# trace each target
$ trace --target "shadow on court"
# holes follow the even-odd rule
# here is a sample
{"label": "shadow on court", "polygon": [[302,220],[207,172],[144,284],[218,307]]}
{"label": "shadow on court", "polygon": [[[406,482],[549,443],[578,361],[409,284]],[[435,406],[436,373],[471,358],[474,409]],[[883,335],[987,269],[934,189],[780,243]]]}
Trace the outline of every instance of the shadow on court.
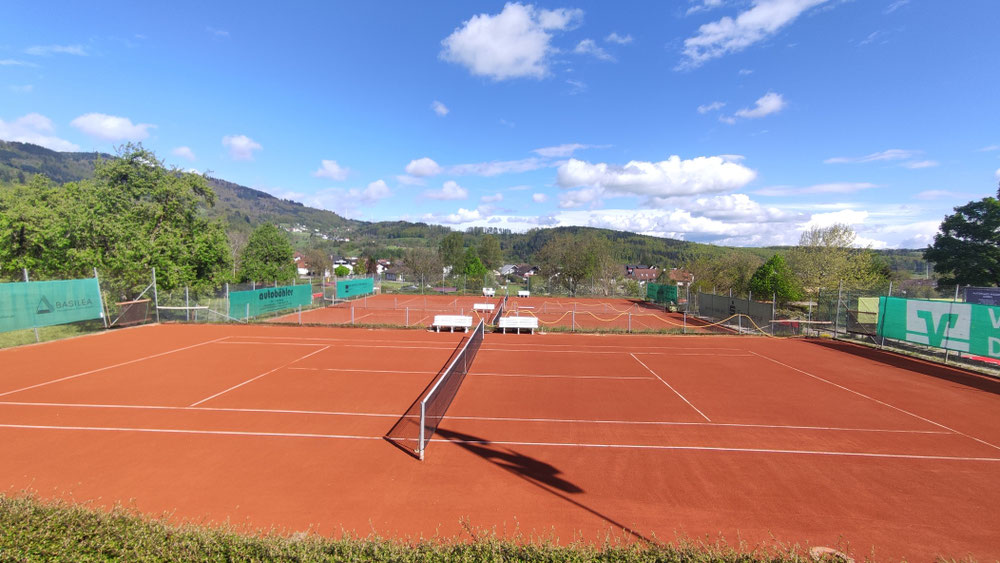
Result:
{"label": "shadow on court", "polygon": [[931,362],[909,357],[887,350],[879,350],[848,342],[808,339],[805,342],[840,352],[849,354],[887,365],[944,380],[993,394],[1000,394],[1000,380],[989,376],[972,373],[961,368],[935,364]]}
{"label": "shadow on court", "polygon": [[440,428],[436,429],[436,435],[446,438],[462,448],[490,462],[524,480],[600,518],[615,527],[638,539],[651,543],[645,536],[605,515],[566,495],[583,493],[584,489],[559,476],[562,472],[553,465],[510,449],[501,447],[484,438]]}

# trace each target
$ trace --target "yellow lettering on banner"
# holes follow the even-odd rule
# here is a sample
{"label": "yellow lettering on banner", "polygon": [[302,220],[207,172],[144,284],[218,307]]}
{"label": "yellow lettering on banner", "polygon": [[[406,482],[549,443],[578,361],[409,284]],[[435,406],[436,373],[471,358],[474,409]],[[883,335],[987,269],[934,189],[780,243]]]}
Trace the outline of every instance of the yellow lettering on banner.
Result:
{"label": "yellow lettering on banner", "polygon": [[993,337],[989,337],[988,340],[989,344],[988,349],[988,355],[992,357],[1000,357],[1000,338]]}

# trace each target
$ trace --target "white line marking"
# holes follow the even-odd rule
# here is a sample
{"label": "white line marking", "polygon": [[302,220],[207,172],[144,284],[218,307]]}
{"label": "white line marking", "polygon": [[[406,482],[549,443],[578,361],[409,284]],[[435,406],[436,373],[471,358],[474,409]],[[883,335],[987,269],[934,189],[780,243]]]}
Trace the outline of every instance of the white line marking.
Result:
{"label": "white line marking", "polygon": [[[599,350],[549,350],[481,347],[479,352],[497,352],[504,353],[508,352],[539,353],[543,354],[547,353],[590,354],[630,354],[629,349],[603,351]],[[376,344],[341,344],[337,347],[346,348],[377,348],[400,349],[438,350],[455,350],[451,347],[426,346],[377,345]],[[685,353],[665,352],[634,352],[645,355],[696,356],[725,357],[752,357],[748,354]],[[296,342],[227,341],[222,344],[237,345],[274,345],[307,346],[315,344]],[[419,341],[406,341],[410,343]]]}
{"label": "white line marking", "polygon": [[998,450],[1000,450],[1000,446],[998,446],[986,441],[956,430],[945,425],[934,421],[893,405],[852,389],[794,367],[759,353],[750,351],[752,354],[798,372],[812,378],[836,387],[895,410],[962,436],[973,440]]}
{"label": "white line marking", "polygon": [[[420,343],[422,342],[435,343],[438,340],[380,339],[347,339],[323,337],[297,337],[254,335],[241,335],[240,338],[269,339],[274,339],[298,341],[353,342]],[[587,343],[587,348],[616,348],[634,351],[638,350],[649,349],[657,351],[662,350],[694,350],[723,351],[735,351],[747,353],[747,350],[740,348],[716,347],[681,346],[672,347],[666,346],[604,345]],[[516,346],[533,346],[542,348],[561,347],[579,347],[579,344],[570,344],[548,343],[542,344],[520,343]],[[664,338],[683,338],[688,341],[696,340],[698,336],[671,337],[667,335],[648,335],[649,337]],[[494,342],[498,350],[504,350],[504,343]],[[593,335],[581,334],[578,337],[588,337]],[[441,333],[442,335],[451,333]]]}
{"label": "white line marking", "polygon": [[[848,452],[717,447],[705,446],[675,446],[619,444],[500,441],[476,440],[452,440],[435,438],[429,441],[443,443],[518,446],[568,447],[673,451],[702,451],[835,456],[954,461],[977,461],[1000,462],[1000,458],[944,456],[861,452]],[[81,431],[158,433],[171,434],[219,435],[262,437],[382,440],[381,436],[298,433],[258,432],[239,431],[142,428],[34,425],[0,424],[0,428]]]}
{"label": "white line marking", "polygon": [[[534,422],[584,424],[650,425],[657,426],[695,426],[829,431],[888,433],[944,435],[955,435],[951,432],[930,430],[882,429],[761,424],[675,421],[642,421],[583,419],[529,418],[515,417],[453,416],[449,415],[444,419],[453,420],[499,422]],[[0,401],[0,406],[19,406],[109,409],[156,410],[167,410],[205,412],[224,412],[270,414],[278,414],[399,418],[399,413],[369,413],[363,412],[241,408],[227,407],[200,407],[139,405],[60,403]]]}
{"label": "white line marking", "polygon": [[[387,345],[351,344],[346,344],[337,346],[341,348],[377,348],[400,349],[437,350],[443,350],[454,351],[455,347],[425,346],[409,346]],[[316,343],[282,342],[264,342],[242,341],[228,341],[223,344],[262,345],[260,344],[275,345],[306,346],[317,346],[322,344]]]}
{"label": "white line marking", "polygon": [[[586,375],[540,374],[483,373],[481,372],[472,372],[467,375],[473,377],[485,376],[496,377],[552,378],[587,379],[628,380],[651,380],[654,378],[648,377],[620,376]],[[291,367],[290,370],[323,371],[345,372],[352,373],[381,373],[402,374],[435,375],[440,372],[401,370],[380,370],[336,368]]]}
{"label": "white line marking", "polygon": [[707,421],[711,423],[711,419],[696,407],[685,397],[651,369],[643,362],[637,358],[634,354],[630,354],[630,356],[658,379],[693,409]]}
{"label": "white line marking", "polygon": [[672,446],[650,445],[578,443],[498,441],[480,440],[451,440],[440,438],[432,438],[431,442],[463,444],[503,445],[510,446],[540,446],[565,447],[655,450],[697,451],[790,454],[856,457],[959,461],[977,461],[1000,462],[1000,458],[947,456],[861,452],[849,452],[798,450],[720,447],[708,446]]}
{"label": "white line marking", "polygon": [[220,392],[198,401],[189,406],[194,407],[236,389],[293,364],[323,351],[329,348],[329,346],[324,346],[324,347],[275,368]]}
{"label": "white line marking", "polygon": [[208,344],[220,342],[230,337],[226,336],[220,338],[192,345],[123,362],[64,377],[6,392],[0,393],[0,397],[44,386],[69,380],[99,372],[120,367],[174,353],[187,350]]}

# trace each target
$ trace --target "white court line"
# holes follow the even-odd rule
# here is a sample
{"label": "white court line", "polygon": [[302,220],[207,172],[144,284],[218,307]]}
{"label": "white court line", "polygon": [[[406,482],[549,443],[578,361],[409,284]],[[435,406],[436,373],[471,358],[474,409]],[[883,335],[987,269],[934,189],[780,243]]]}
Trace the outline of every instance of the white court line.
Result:
{"label": "white court line", "polygon": [[220,338],[196,344],[127,361],[60,378],[10,391],[0,393],[0,397],[64,381],[107,370],[174,353],[191,349],[208,344],[220,342],[230,337],[226,336]]}
{"label": "white court line", "polygon": [[[454,351],[455,347],[427,346],[405,346],[383,345],[353,344],[346,344],[344,345],[338,345],[338,348],[377,348],[400,349],[440,350],[445,350]],[[272,345],[306,346],[318,346],[323,344],[315,343],[279,342],[263,342],[241,341],[227,341],[222,344],[257,345],[261,344]],[[332,344],[327,347],[333,346]]]}
{"label": "white court line", "polygon": [[[749,352],[745,349],[738,348],[683,346],[674,347],[664,346],[601,345],[588,343],[587,348],[621,348],[632,351],[645,349],[660,350],[707,350],[712,351],[723,350],[728,351]],[[296,337],[253,335],[240,335],[239,338],[277,339],[286,340],[336,342],[358,342],[360,339],[346,339],[323,337]],[[384,339],[364,339],[363,342],[401,342],[406,343],[435,342],[432,340]],[[579,347],[579,344],[562,344],[552,343],[541,344],[519,343],[518,346],[534,346],[543,348],[556,347]],[[676,337],[691,340],[697,338],[697,336]],[[576,335],[582,337],[593,336],[585,333]],[[659,337],[670,337],[662,335],[649,335]],[[503,343],[494,343],[500,346],[502,350]]]}
{"label": "white court line", "polygon": [[[546,350],[503,348],[480,347],[479,352],[510,352],[584,354],[632,354],[628,349],[605,351],[583,350]],[[340,344],[338,348],[376,348],[399,349],[442,350],[454,350],[454,347],[427,346],[374,345],[370,344]],[[729,354],[695,353],[653,352],[635,352],[645,355],[694,356],[727,357],[751,357],[751,354]],[[298,346],[319,345],[299,342],[267,342],[245,341],[227,341],[222,344],[237,345],[279,345]]]}
{"label": "white court line", "polygon": [[[628,380],[651,380],[654,378],[649,377],[619,376],[587,375],[540,374],[485,373],[483,372],[469,372],[468,377],[488,376],[494,377],[550,378],[589,379]],[[383,373],[402,374],[435,375],[440,372],[401,370],[381,370],[365,369],[333,368],[291,367],[290,370],[322,371],[326,371],[356,373]]]}
{"label": "white court line", "polygon": [[[441,443],[515,446],[569,447],[588,448],[675,451],[697,451],[808,455],[905,459],[953,461],[977,461],[1000,462],[1000,458],[947,456],[861,452],[848,452],[747,448],[734,448],[707,446],[674,446],[627,444],[583,443],[500,441],[478,440],[452,440],[436,438],[429,441]],[[0,428],[23,429],[79,431],[157,433],[170,434],[219,435],[262,437],[343,439],[364,440],[383,440],[382,436],[299,433],[259,432],[220,430],[201,430],[117,427],[100,427],[0,424]]]}
{"label": "white court line", "polygon": [[707,421],[712,422],[709,418],[680,393],[651,369],[643,362],[637,358],[634,354],[630,354],[633,358],[658,379],[672,391]]}
{"label": "white court line", "polygon": [[[951,432],[931,430],[887,429],[761,424],[676,421],[646,421],[583,419],[531,418],[517,417],[453,416],[448,414],[444,419],[449,420],[503,422],[527,422],[589,424],[642,425],[659,426],[690,426],[721,427],[827,431],[943,435],[955,435]],[[224,412],[266,414],[279,414],[392,418],[401,418],[398,413],[370,413],[364,412],[242,408],[228,407],[198,407],[145,405],[22,402],[8,401],[0,401],[0,405],[46,407],[102,409],[151,410],[164,410],[206,412]]]}
{"label": "white court line", "polygon": [[934,421],[906,410],[844,386],[794,367],[764,355],[755,352],[751,352],[752,354],[788,368],[810,377],[872,401],[918,419],[936,426],[986,445],[1000,451],[1000,447],[984,440],[956,430],[945,425]]}
{"label": "white court line", "polygon": [[289,362],[236,385],[189,405],[193,407],[236,389],[293,364],[323,351],[327,350],[330,346],[324,346],[324,347]]}

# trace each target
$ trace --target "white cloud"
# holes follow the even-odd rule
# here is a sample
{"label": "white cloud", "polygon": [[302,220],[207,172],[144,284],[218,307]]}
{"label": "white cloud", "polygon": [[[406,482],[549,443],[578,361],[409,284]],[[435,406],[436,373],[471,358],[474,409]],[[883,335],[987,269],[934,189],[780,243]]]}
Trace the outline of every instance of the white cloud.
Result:
{"label": "white cloud", "polygon": [[479,209],[469,210],[461,207],[456,213],[446,214],[425,214],[422,218],[425,222],[443,224],[456,224],[467,223],[482,220],[486,218],[484,213]]}
{"label": "white cloud", "polygon": [[441,190],[430,190],[423,192],[422,196],[429,199],[444,200],[449,200],[466,199],[468,196],[468,190],[462,187],[455,182],[449,180],[444,183]]}
{"label": "white cloud", "polygon": [[348,176],[350,171],[348,168],[340,166],[335,160],[322,160],[320,168],[316,170],[313,174],[314,177],[326,178],[336,181],[344,181]]}
{"label": "white cloud", "polygon": [[206,27],[206,32],[207,32],[216,38],[221,39],[229,39],[230,35],[229,31],[221,29],[217,29],[210,26]]}
{"label": "white cloud", "polygon": [[1000,145],[990,145],[981,148],[976,152],[989,152],[996,151],[1000,150]]}
{"label": "white cloud", "polygon": [[34,86],[29,84],[27,85],[12,85],[7,88],[14,93],[23,94],[27,94],[33,92]]}
{"label": "white cloud", "polygon": [[1000,169],[999,167],[995,173],[995,178],[998,180],[1000,180]]}
{"label": "white cloud", "polygon": [[180,146],[172,149],[171,154],[179,157],[184,158],[190,161],[195,161],[196,159],[195,155],[190,147],[184,146]]}
{"label": "white cloud", "polygon": [[532,5],[508,3],[498,15],[480,14],[472,17],[441,42],[443,47],[439,56],[443,60],[464,66],[474,75],[487,76],[497,81],[521,77],[542,78],[548,74],[549,59],[555,48],[550,45],[552,31],[564,30],[574,26],[582,19],[583,11],[576,9],[561,9],[553,10],[537,9]]}
{"label": "white cloud", "polygon": [[877,184],[858,182],[842,182],[838,183],[831,183],[819,184],[800,188],[779,186],[765,188],[752,192],[757,195],[768,196],[781,196],[838,193],[852,193],[863,190],[879,187]]}
{"label": "white cloud", "polygon": [[700,0],[692,6],[686,11],[686,15],[690,15],[697,12],[711,10],[723,6],[723,0]]}
{"label": "white cloud", "polygon": [[889,4],[884,11],[885,14],[890,14],[902,7],[910,3],[911,0],[896,0]]}
{"label": "white cloud", "polygon": [[441,173],[442,169],[435,161],[427,157],[424,157],[419,159],[413,160],[406,166],[405,170],[409,175],[422,178],[423,177],[433,176]]}
{"label": "white cloud", "polygon": [[703,197],[677,202],[676,206],[685,210],[693,215],[728,222],[742,222],[765,223],[786,222],[803,219],[800,213],[792,213],[773,207],[764,207],[752,200],[746,194],[727,194],[708,197]]}
{"label": "white cloud", "polygon": [[870,216],[868,211],[848,209],[827,213],[814,214],[805,225],[806,228],[814,228],[812,227],[825,228],[837,224],[857,225],[863,223]]}
{"label": "white cloud", "polygon": [[591,55],[600,60],[611,61],[615,60],[613,56],[608,53],[593,40],[591,39],[584,39],[579,42],[574,49],[573,52],[577,54],[582,54]]}
{"label": "white cloud", "polygon": [[924,160],[920,161],[911,161],[903,163],[902,166],[906,168],[913,169],[920,169],[939,166],[939,162],[932,160]]}
{"label": "white cloud", "polygon": [[807,10],[826,2],[828,0],[754,0],[752,7],[740,13],[734,18],[728,16],[700,26],[697,34],[684,40],[683,58],[678,69],[695,68],[710,60],[728,54],[738,52],[777,33],[780,29],[791,23]]}
{"label": "white cloud", "polygon": [[373,202],[390,197],[391,195],[391,191],[385,182],[382,179],[369,183],[365,189],[361,191],[360,195],[363,201],[368,202]]}
{"label": "white cloud", "polygon": [[929,200],[950,197],[955,197],[961,195],[951,191],[943,190],[925,190],[914,195],[914,199]]}
{"label": "white cloud", "polygon": [[481,196],[481,201],[484,203],[496,203],[502,201],[503,197],[502,193],[496,193],[492,195],[487,195]]}
{"label": "white cloud", "polygon": [[605,191],[602,187],[594,186],[563,192],[559,194],[559,207],[565,209],[572,209],[586,206],[592,209],[603,206],[603,200],[606,195]]}
{"label": "white cloud", "polygon": [[222,145],[229,149],[230,157],[235,160],[252,160],[254,151],[262,150],[262,146],[250,138],[244,135],[229,135],[222,138]]}
{"label": "white cloud", "polygon": [[555,158],[572,156],[575,151],[580,150],[594,148],[608,148],[610,145],[590,145],[574,143],[548,147],[539,148],[531,151],[543,157],[553,157]]}
{"label": "white cloud", "polygon": [[425,185],[425,179],[416,177],[409,175],[405,174],[403,175],[397,175],[396,178],[399,183],[405,185]]}
{"label": "white cloud", "polygon": [[[356,216],[360,205],[370,205],[392,196],[392,192],[382,179],[369,183],[364,189],[354,188],[349,189],[333,188],[321,190],[310,196],[306,196],[300,200],[308,205],[337,212],[346,216]],[[289,195],[293,195],[290,191]]]}
{"label": "white cloud", "polygon": [[542,193],[534,193],[532,196],[532,200],[537,203],[544,203],[548,200],[548,196],[546,194]]}
{"label": "white cloud", "polygon": [[37,67],[38,65],[29,62],[12,59],[0,59],[0,66],[16,66]]}
{"label": "white cloud", "polygon": [[481,163],[463,164],[451,166],[447,169],[448,173],[458,175],[464,175],[493,176],[511,173],[520,173],[539,169],[552,165],[547,161],[535,157],[509,161],[494,161]]}
{"label": "white cloud", "polygon": [[[636,195],[654,198],[664,198],[734,190],[744,187],[756,177],[756,172],[736,162],[717,156],[696,158],[684,160],[675,155],[661,162],[632,161],[621,167],[602,163],[593,164],[575,159],[570,160],[559,167],[557,181],[561,187],[581,187],[603,190],[608,195]],[[575,197],[596,198],[597,194],[590,192]]]}
{"label": "white cloud", "polygon": [[754,71],[750,69],[741,69],[738,71],[738,75],[743,76],[747,76],[753,74]]}
{"label": "white cloud", "polygon": [[771,92],[766,94],[757,100],[754,107],[741,109],[736,112],[734,117],[749,119],[754,119],[780,112],[787,104],[781,95],[776,93]]}
{"label": "white cloud", "polygon": [[507,188],[510,191],[523,191],[530,190],[532,186],[528,185],[516,185],[518,186],[514,186]]}
{"label": "white cloud", "polygon": [[608,42],[623,45],[632,43],[633,37],[629,34],[622,36],[616,33],[617,32],[613,32],[606,37],[605,36],[605,41]]}
{"label": "white cloud", "polygon": [[29,143],[39,145],[57,151],[78,151],[80,147],[70,142],[52,135],[54,127],[50,119],[38,113],[29,113],[8,123],[0,119],[0,139],[7,141]]}
{"label": "white cloud", "polygon": [[435,100],[431,106],[434,112],[439,116],[446,116],[449,112],[449,108],[439,101]]}
{"label": "white cloud", "polygon": [[85,133],[103,140],[114,141],[138,141],[146,138],[150,135],[148,129],[156,127],[155,125],[142,123],[134,124],[128,118],[98,113],[88,113],[73,119],[70,124]]}
{"label": "white cloud", "polygon": [[587,84],[578,80],[568,79],[564,81],[572,87],[569,92],[570,95],[574,95],[582,93],[586,91],[588,87]]}
{"label": "white cloud", "polygon": [[79,45],[48,45],[46,46],[33,46],[24,50],[24,53],[35,56],[48,56],[56,54],[65,54],[79,56],[86,56],[87,54],[83,47]]}
{"label": "white cloud", "polygon": [[884,151],[874,153],[860,157],[835,157],[824,160],[825,164],[854,163],[863,163],[881,161],[907,160],[912,158],[919,154],[919,151],[906,150],[902,149],[889,149]]}
{"label": "white cloud", "polygon": [[709,112],[718,110],[726,105],[724,102],[718,101],[711,102],[713,103],[698,106],[697,110],[699,114],[705,114]]}

